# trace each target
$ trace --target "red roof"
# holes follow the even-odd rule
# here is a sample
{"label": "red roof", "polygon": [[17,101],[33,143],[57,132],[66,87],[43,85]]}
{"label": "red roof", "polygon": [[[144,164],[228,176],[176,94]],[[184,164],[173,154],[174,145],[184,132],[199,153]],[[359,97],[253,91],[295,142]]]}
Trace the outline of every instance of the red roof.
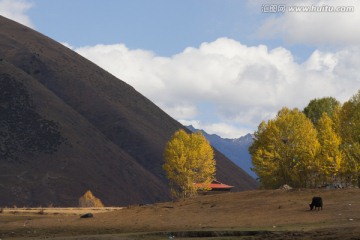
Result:
{"label": "red roof", "polygon": [[[209,188],[214,189],[229,189],[234,187],[235,186],[230,186],[222,183],[216,180],[213,180],[208,186]],[[204,187],[204,184],[202,183],[195,183],[195,186],[200,187],[198,188]]]}

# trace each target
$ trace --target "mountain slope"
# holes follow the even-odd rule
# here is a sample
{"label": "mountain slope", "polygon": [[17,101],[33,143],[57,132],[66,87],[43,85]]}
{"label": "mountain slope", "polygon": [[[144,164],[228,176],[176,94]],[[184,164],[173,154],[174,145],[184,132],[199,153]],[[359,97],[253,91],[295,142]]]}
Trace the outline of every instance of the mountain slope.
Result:
{"label": "mountain slope", "polygon": [[[167,183],[162,167],[163,161],[162,153],[166,143],[174,132],[184,127],[130,86],[69,49],[45,36],[6,18],[0,17],[0,73],[4,82],[12,82],[17,86],[22,84],[23,94],[15,88],[8,95],[21,100],[24,94],[28,96],[29,108],[33,114],[33,118],[27,126],[30,136],[41,141],[24,141],[31,147],[18,146],[21,150],[13,151],[13,156],[0,158],[0,196],[7,196],[0,199],[0,204],[44,204],[51,203],[63,205],[74,205],[82,194],[89,189],[107,205],[113,205],[159,201],[169,199]],[[257,184],[246,173],[221,154],[216,152],[218,179],[235,186],[237,190],[253,189]],[[18,126],[26,117],[1,121],[1,132],[8,131],[9,121]],[[11,144],[2,136],[0,149],[7,149]],[[5,109],[12,99],[8,98],[0,103],[0,107]],[[17,116],[22,114],[21,107],[24,103],[16,104]],[[47,149],[41,149],[42,143],[51,141]],[[40,131],[36,131],[36,127],[45,133],[39,137]],[[21,137],[13,134],[16,142]]]}
{"label": "mountain slope", "polygon": [[211,144],[212,145],[221,152],[238,166],[247,172],[251,176],[254,178],[257,178],[257,176],[251,169],[252,167],[251,156],[249,153],[248,149],[253,142],[253,137],[250,133],[244,136],[236,139],[230,139],[222,138],[215,134],[209,134],[203,130],[196,129],[192,126],[186,126],[193,132],[200,131]]}
{"label": "mountain slope", "polygon": [[[2,117],[0,125],[2,134],[1,143],[2,154],[0,164],[1,191],[0,205],[14,204],[19,205],[31,205],[35,206],[51,204],[76,206],[78,197],[88,189],[92,189],[107,204],[125,204],[131,202],[142,202],[144,198],[149,201],[156,201],[167,197],[166,188],[162,182],[147,171],[130,156],[110,141],[90,123],[75,111],[65,104],[50,91],[29,76],[4,60],[0,64],[1,91],[3,92],[5,84],[17,84],[18,88],[11,92],[11,99],[1,98],[1,106],[11,105],[13,99],[18,100],[11,108],[17,118],[11,116],[6,119]],[[12,130],[8,121],[17,127],[25,125],[21,130],[23,134],[3,137],[6,129]],[[44,122],[50,122],[55,124],[55,131],[49,131],[38,126],[44,125]],[[37,114],[23,116],[24,106],[28,104],[21,99],[32,102],[27,107],[28,111],[32,111]],[[55,138],[56,142],[48,147],[43,143],[48,143]],[[137,191],[123,193],[132,186]],[[29,98],[24,98],[23,91],[27,94]],[[139,180],[136,175],[142,175]],[[43,141],[38,142],[36,137]],[[16,148],[12,153],[11,148]],[[22,91],[18,91],[20,85]],[[10,145],[9,141],[14,143]]]}

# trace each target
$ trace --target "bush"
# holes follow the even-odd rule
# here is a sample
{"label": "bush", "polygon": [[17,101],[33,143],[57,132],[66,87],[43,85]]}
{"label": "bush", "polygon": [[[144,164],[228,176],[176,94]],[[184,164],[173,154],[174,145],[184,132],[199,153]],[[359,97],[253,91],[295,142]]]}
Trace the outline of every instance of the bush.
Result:
{"label": "bush", "polygon": [[79,207],[84,207],[82,208],[91,207],[104,207],[104,206],[100,199],[96,198],[89,189],[83,196],[79,198]]}
{"label": "bush", "polygon": [[45,214],[45,212],[43,208],[41,208],[38,213],[38,214],[43,215]]}

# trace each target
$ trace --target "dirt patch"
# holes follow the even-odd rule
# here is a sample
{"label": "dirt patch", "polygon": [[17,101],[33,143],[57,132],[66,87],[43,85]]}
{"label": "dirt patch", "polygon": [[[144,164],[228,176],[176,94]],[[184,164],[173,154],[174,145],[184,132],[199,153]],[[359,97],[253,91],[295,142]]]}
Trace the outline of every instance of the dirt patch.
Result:
{"label": "dirt patch", "polygon": [[[61,239],[168,239],[168,235],[172,234],[178,239],[297,239],[360,239],[360,189],[314,190],[296,190],[262,190],[198,197],[179,201],[140,206],[134,206],[103,213],[94,213],[94,218],[88,219],[80,219],[80,214],[70,215],[64,213],[58,214],[36,214],[24,213],[12,214],[8,213],[0,214],[0,238],[27,239],[36,239],[40,238]],[[325,208],[321,211],[309,211],[309,204],[313,196],[322,196]]]}

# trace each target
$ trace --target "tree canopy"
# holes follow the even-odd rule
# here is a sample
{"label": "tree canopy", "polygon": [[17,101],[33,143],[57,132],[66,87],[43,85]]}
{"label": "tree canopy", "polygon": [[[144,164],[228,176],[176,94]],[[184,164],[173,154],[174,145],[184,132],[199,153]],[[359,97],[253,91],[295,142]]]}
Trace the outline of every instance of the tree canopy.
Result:
{"label": "tree canopy", "polygon": [[253,144],[249,149],[252,156],[253,168],[256,172],[263,187],[268,188],[276,188],[283,184],[289,184],[295,187],[310,187],[328,184],[360,185],[360,90],[350,100],[341,105],[339,101],[332,97],[311,100],[302,113],[297,109],[291,110],[287,108],[281,109],[275,119],[260,123],[258,129],[255,133],[255,139]]}
{"label": "tree canopy", "polygon": [[79,207],[85,207],[83,208],[90,207],[104,207],[104,206],[100,199],[96,198],[89,189],[84,195],[79,198]]}
{"label": "tree canopy", "polygon": [[181,198],[193,196],[197,190],[195,183],[203,183],[204,187],[214,179],[216,170],[213,150],[210,144],[200,132],[189,134],[181,129],[174,134],[167,144],[164,153],[164,158],[165,162],[163,166],[169,182],[171,193],[174,198]]}
{"label": "tree canopy", "polygon": [[340,133],[342,140],[341,149],[343,153],[344,157],[344,176],[347,182],[356,183],[360,186],[360,90],[350,100],[344,103],[341,109],[340,116]]}
{"label": "tree canopy", "polygon": [[331,177],[335,177],[341,173],[341,169],[343,161],[343,157],[341,151],[340,152],[341,137],[336,134],[335,125],[331,118],[330,118],[325,111],[323,113],[317,124],[318,134],[318,138],[320,145],[320,151],[317,158],[318,158],[317,162],[319,163],[319,170],[318,172],[319,176],[319,180],[323,182],[331,182]]}
{"label": "tree canopy", "polygon": [[337,111],[340,107],[341,106],[340,102],[333,97],[323,97],[325,98],[315,99],[311,100],[307,106],[308,107],[305,107],[303,111],[308,118],[316,125],[322,116],[324,112],[333,120]]}
{"label": "tree canopy", "polygon": [[252,161],[254,166],[254,170],[257,174],[263,187],[268,188],[275,188],[285,184],[289,184],[295,187],[306,187],[311,185],[310,176],[313,171],[316,171],[316,165],[315,158],[320,146],[317,137],[317,131],[311,122],[302,112],[297,109],[291,110],[287,108],[282,108],[278,113],[275,119],[267,121],[267,123],[263,122],[259,125],[258,130],[255,134],[255,140],[253,144],[249,149],[252,156]]}

